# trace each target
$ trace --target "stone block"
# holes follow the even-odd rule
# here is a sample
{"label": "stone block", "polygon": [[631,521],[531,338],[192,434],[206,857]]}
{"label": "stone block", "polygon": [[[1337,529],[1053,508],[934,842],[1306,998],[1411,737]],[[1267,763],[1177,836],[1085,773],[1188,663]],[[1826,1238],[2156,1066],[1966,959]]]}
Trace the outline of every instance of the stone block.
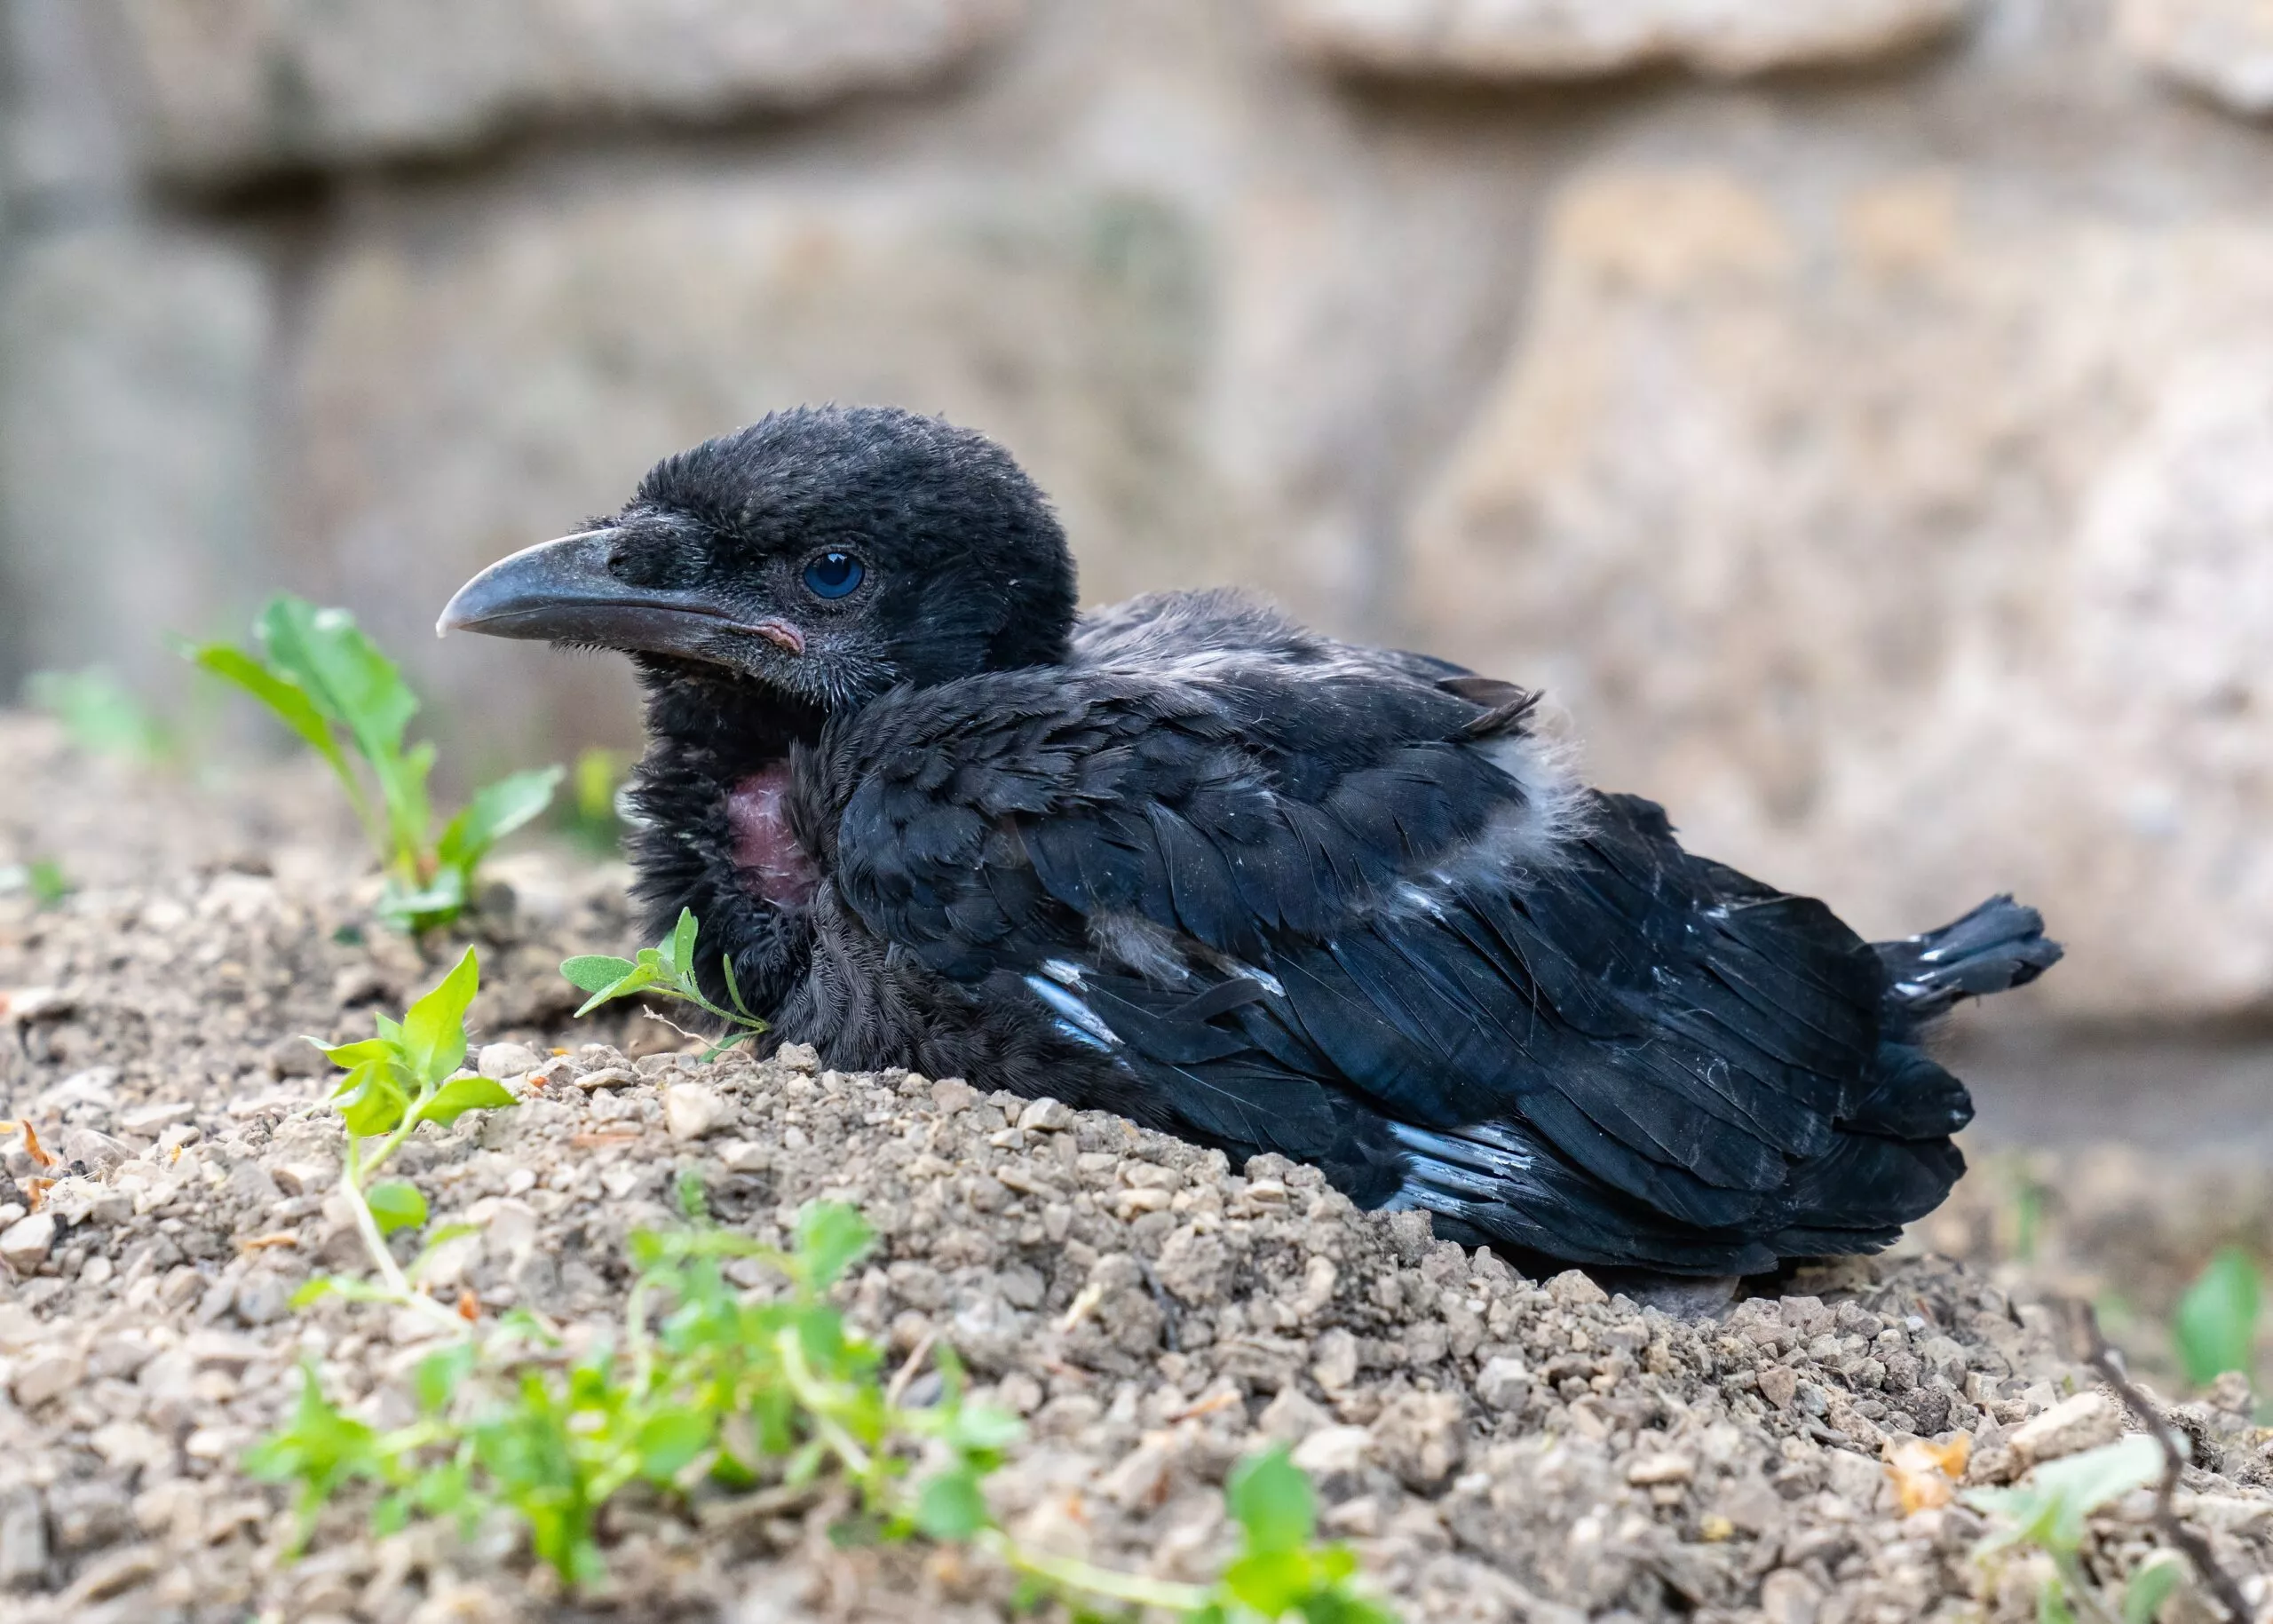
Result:
{"label": "stone block", "polygon": [[2187,1018],[2259,1008],[2273,993],[2273,743],[2264,643],[2273,595],[2273,226],[2251,215],[2137,218],[1972,194],[1943,174],[1887,175],[1800,205],[1729,170],[1699,167],[1595,171],[1572,184],[1546,233],[1529,327],[1416,520],[1409,637],[1509,679],[1540,684],[1576,717],[1591,780],[1664,800],[1692,847],[1828,902],[1873,938],[1926,929],[2007,888],[2043,907],[2071,957],[2028,997],[2065,1013]]}
{"label": "stone block", "polygon": [[171,173],[221,180],[278,168],[337,164],[465,149],[524,123],[586,124],[643,117],[677,123],[810,108],[863,90],[907,86],[936,75],[1021,20],[1021,0],[110,0],[142,107],[151,162]]}
{"label": "stone block", "polygon": [[2118,19],[2118,36],[2129,52],[2161,74],[2245,115],[2273,115],[2273,7],[2260,0],[2124,0]]}
{"label": "stone block", "polygon": [[31,235],[18,244],[0,287],[0,693],[34,668],[75,668],[108,656],[150,690],[178,683],[180,668],[164,636],[236,630],[248,590],[266,577],[264,409],[273,321],[269,278],[257,259],[221,238],[121,221]]}
{"label": "stone block", "polygon": [[1192,422],[1203,344],[1196,228],[1182,214],[1137,194],[867,186],[821,189],[746,176],[659,179],[641,188],[466,202],[446,232],[426,213],[362,234],[316,275],[290,398],[301,436],[294,532],[316,550],[303,573],[416,664],[437,698],[434,715],[517,757],[629,729],[630,682],[625,664],[430,631],[437,609],[461,581],[496,557],[620,506],[654,459],[802,400],[877,401],[938,411],[1002,438],[1053,496],[1081,559],[1086,601],[1235,569],[1218,545]]}
{"label": "stone block", "polygon": [[1671,64],[1715,77],[1741,76],[1771,70],[1864,62],[1910,51],[1951,30],[1967,14],[1967,0],[1279,0],[1281,22],[1298,49],[1338,66],[1366,71],[1491,80],[1550,80],[1595,77]]}

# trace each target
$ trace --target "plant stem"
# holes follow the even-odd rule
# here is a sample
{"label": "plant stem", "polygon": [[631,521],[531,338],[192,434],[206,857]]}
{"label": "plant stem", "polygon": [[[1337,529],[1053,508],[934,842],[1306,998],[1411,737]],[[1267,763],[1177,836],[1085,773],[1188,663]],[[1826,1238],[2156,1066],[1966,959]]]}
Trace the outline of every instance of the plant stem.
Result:
{"label": "plant stem", "polygon": [[1195,1612],[1207,1605],[1211,1593],[1203,1587],[1120,1573],[1076,1559],[1026,1550],[1002,1530],[989,1528],[978,1534],[973,1542],[1012,1568],[1059,1586],[1119,1601],[1184,1614]]}
{"label": "plant stem", "polygon": [[856,1477],[867,1477],[874,1468],[871,1455],[828,1412],[837,1405],[836,1399],[812,1377],[793,1329],[785,1328],[775,1335],[776,1350],[783,1364],[785,1377],[796,1398],[805,1406],[822,1439]]}
{"label": "plant stem", "polygon": [[367,1162],[362,1159],[360,1139],[350,1131],[343,1162],[342,1192],[349,1203],[358,1232],[390,1295],[402,1305],[456,1329],[463,1325],[455,1314],[429,1296],[413,1291],[386,1243],[364,1194],[364,1179],[392,1156],[416,1125],[416,1112],[433,1096],[432,1088],[424,1089],[405,1112],[403,1122],[380,1144],[379,1151]]}

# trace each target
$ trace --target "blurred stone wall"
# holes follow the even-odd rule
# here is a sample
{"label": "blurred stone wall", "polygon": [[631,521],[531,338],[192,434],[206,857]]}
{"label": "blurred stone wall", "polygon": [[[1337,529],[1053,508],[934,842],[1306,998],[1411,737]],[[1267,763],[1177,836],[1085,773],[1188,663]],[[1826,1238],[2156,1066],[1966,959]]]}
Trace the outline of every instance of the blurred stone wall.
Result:
{"label": "blurred stone wall", "polygon": [[448,590],[488,558],[614,506],[656,456],[797,400],[882,400],[945,412],[1002,437],[1060,501],[1094,600],[1158,585],[1248,581],[1338,632],[1406,640],[1551,690],[1599,780],[1664,798],[1696,845],[1834,904],[1873,933],[1921,928],[2007,886],[2044,904],[2075,951],[2037,1008],[2089,1019],[2261,1018],[2273,1000],[2273,13],[2259,0],[5,0],[4,213],[0,213],[0,693],[32,669],[107,659],[158,693],[181,685],[161,634],[226,630],[279,584],[345,603],[414,661],[461,760],[533,759],[634,730],[616,666],[425,634]]}

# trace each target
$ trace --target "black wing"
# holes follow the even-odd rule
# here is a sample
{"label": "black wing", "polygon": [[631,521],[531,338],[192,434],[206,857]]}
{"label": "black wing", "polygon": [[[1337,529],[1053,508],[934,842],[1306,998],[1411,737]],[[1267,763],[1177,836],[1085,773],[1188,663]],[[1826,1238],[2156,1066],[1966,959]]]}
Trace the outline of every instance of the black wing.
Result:
{"label": "black wing", "polygon": [[1872,950],[1823,907],[1683,853],[1656,806],[1624,796],[1564,797],[1545,788],[1520,735],[1527,695],[1435,663],[1317,643],[1103,660],[1055,671],[1004,674],[889,697],[823,738],[814,833],[843,902],[868,930],[948,979],[1021,1003],[1057,1036],[1065,1073],[1104,1068],[1138,1085],[1102,1090],[1117,1107],[1239,1154],[1270,1148],[1323,1166],[1361,1205],[1427,1208],[1452,1232],[1580,1260],[1715,1271],[1771,1267],[1778,1253],[1860,1248],[1940,1200],[1957,1165],[1944,1137],[1963,1106],[1932,1081],[1885,1094],[1879,1021],[1887,974]]}

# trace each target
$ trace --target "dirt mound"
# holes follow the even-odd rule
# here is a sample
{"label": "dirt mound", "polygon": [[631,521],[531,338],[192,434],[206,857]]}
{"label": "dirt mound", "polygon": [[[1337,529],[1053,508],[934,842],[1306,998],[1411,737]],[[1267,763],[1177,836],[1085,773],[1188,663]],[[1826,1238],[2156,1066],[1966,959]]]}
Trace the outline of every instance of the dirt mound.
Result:
{"label": "dirt mound", "polygon": [[[700,1064],[656,1023],[573,1028],[559,956],[627,947],[619,875],[526,860],[484,901],[483,1063],[522,1103],[419,1132],[391,1168],[419,1185],[437,1220],[473,1223],[435,1282],[490,1314],[526,1306],[592,1336],[621,1317],[629,1230],[671,1224],[680,1181],[696,1179],[720,1221],[776,1240],[809,1200],[857,1202],[880,1239],[841,1292],[851,1316],[898,1353],[944,1339],[1030,1435],[991,1485],[997,1512],[1022,1539],[1161,1577],[1208,1577],[1230,1544],[1219,1485],[1231,1464],[1269,1438],[1287,1439],[1378,1588],[1408,1620],[1765,1615],[1778,1624],[1949,1615],[2035,1618],[2043,1558],[1973,1559],[1985,1518],[1956,1502],[1905,1513],[1881,1454],[1902,1438],[1968,1437],[1976,1483],[2113,1436],[2121,1415],[2055,1347],[2048,1312],[1944,1259],[1914,1258],[1828,1269],[1712,1319],[1668,1317],[1569,1273],[1541,1282],[1430,1236],[1419,1216],[1358,1214],[1311,1169],[1265,1157],[1245,1167],[1109,1117],[980,1093],[961,1080],[823,1072],[808,1051]],[[248,846],[243,805],[150,818],[148,786],[103,789],[36,728],[0,723],[0,758],[27,763],[0,864],[51,853],[102,877],[51,912],[0,896],[0,1116],[25,1116],[67,1161],[27,1230],[28,1154],[8,1152],[0,1192],[0,1612],[12,1620],[469,1620],[998,1616],[1009,1594],[999,1575],[946,1551],[837,1549],[828,1534],[843,1509],[823,1495],[760,1509],[627,1504],[606,1519],[613,1588],[563,1600],[512,1541],[463,1542],[440,1525],[372,1540],[355,1505],[329,1513],[309,1557],[285,1565],[282,1496],[239,1475],[237,1459],[290,1405],[305,1359],[341,1399],[387,1414],[426,1328],[356,1304],[287,1305],[310,1275],[361,1266],[337,1193],[341,1137],[305,1033],[350,1038],[438,973],[398,940],[358,930],[370,897],[345,847],[292,833],[293,786],[273,792],[267,840]],[[2262,1606],[2273,1571],[2273,1441],[2229,1400],[2181,1412],[2197,1450],[2178,1502]],[[2084,1560],[2099,1580],[2119,1581],[2156,1547],[2150,1494],[2139,1490],[2095,1516]]]}

